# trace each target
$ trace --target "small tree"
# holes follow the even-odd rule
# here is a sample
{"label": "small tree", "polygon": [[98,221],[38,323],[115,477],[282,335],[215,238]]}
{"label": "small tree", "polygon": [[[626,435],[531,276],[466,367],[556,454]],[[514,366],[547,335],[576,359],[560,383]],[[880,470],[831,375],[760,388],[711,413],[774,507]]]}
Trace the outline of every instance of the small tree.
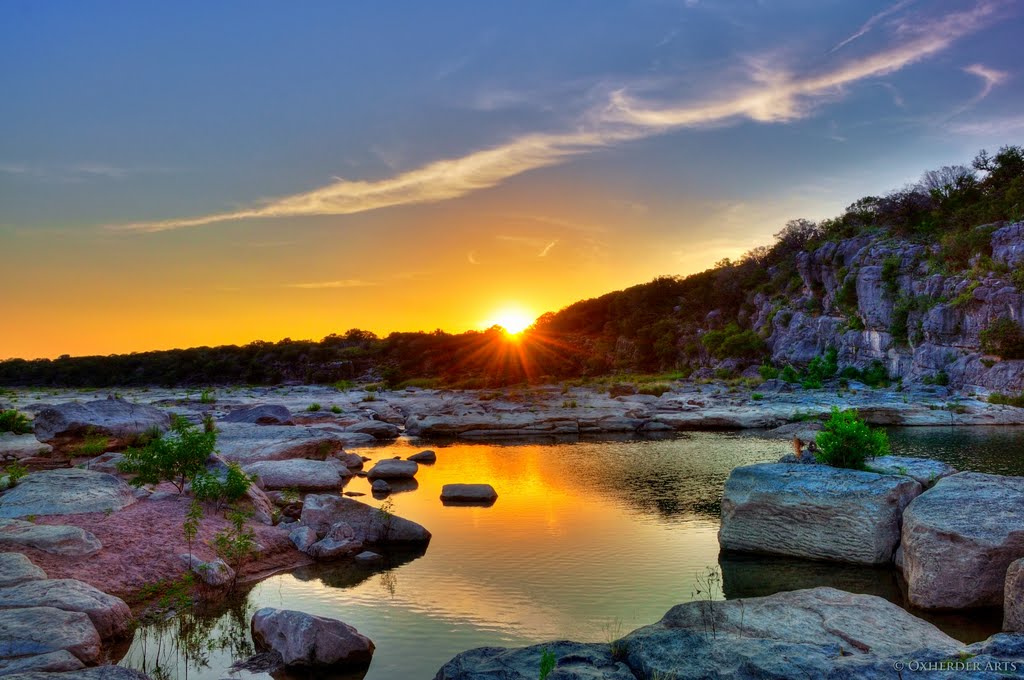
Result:
{"label": "small tree", "polygon": [[222,478],[217,472],[201,472],[192,477],[192,491],[198,501],[215,503],[215,509],[219,509],[226,503],[231,503],[244,497],[257,477],[247,475],[236,462],[230,462]]}
{"label": "small tree", "polygon": [[887,435],[884,430],[872,428],[852,410],[842,411],[833,406],[829,420],[825,422],[824,429],[815,437],[818,448],[816,455],[818,461],[834,467],[854,469],[864,469],[866,459],[887,455],[890,451]]}
{"label": "small tree", "polygon": [[129,448],[124,453],[124,459],[117,466],[119,471],[136,475],[130,482],[136,486],[170,481],[182,494],[187,481],[205,469],[206,461],[214,451],[217,433],[201,431],[183,418],[175,416],[172,422],[171,434],[151,441],[144,448]]}
{"label": "small tree", "polygon": [[186,515],[183,525],[183,533],[187,542],[190,566],[191,569],[192,548],[192,544],[198,533],[203,516],[202,508],[197,500],[193,500]]}
{"label": "small tree", "polygon": [[227,518],[231,523],[231,527],[216,534],[213,539],[212,546],[217,556],[224,560],[236,572],[230,587],[233,589],[237,580],[239,572],[244,564],[256,551],[256,537],[254,531],[245,526],[247,520],[251,517],[252,513],[235,510],[228,513]]}

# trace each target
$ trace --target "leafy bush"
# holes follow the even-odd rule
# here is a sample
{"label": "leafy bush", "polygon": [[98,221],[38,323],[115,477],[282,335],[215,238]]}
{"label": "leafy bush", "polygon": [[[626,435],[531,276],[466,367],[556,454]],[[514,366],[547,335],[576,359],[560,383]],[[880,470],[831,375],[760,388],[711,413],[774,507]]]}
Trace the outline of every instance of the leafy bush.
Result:
{"label": "leafy bush", "polygon": [[22,464],[16,462],[8,465],[5,470],[7,480],[9,487],[13,487],[17,485],[20,480],[28,474],[28,469]]}
{"label": "leafy bush", "polygon": [[902,262],[900,256],[894,255],[885,258],[882,265],[881,279],[885,296],[890,300],[895,299],[898,292],[898,279]]}
{"label": "leafy bush", "polygon": [[762,379],[765,380],[775,379],[779,377],[781,370],[769,364],[764,364],[759,367],[759,374]]}
{"label": "leafy bush", "polygon": [[637,389],[637,394],[656,396],[660,397],[664,393],[671,391],[671,386],[664,383],[654,383],[642,385]]}
{"label": "leafy bush", "polygon": [[170,481],[182,494],[187,481],[205,470],[205,463],[214,450],[216,442],[216,432],[202,432],[183,418],[175,416],[172,422],[171,433],[154,440],[143,448],[129,448],[124,453],[124,458],[117,466],[120,472],[136,475],[130,482],[137,487],[146,484],[157,484],[163,481]]}
{"label": "leafy bush", "polygon": [[200,472],[193,477],[191,483],[193,494],[197,500],[205,502],[213,502],[218,509],[226,503],[237,501],[245,496],[256,477],[246,474],[236,462],[228,463],[227,468],[222,478],[219,474],[212,472]]}
{"label": "leafy bush", "polygon": [[96,457],[106,452],[110,444],[110,439],[103,435],[92,432],[88,432],[81,443],[72,449],[72,455],[78,457]]}
{"label": "leafy bush", "polygon": [[785,366],[780,375],[782,380],[788,383],[795,383],[800,381],[800,376],[797,370],[791,365]]}
{"label": "leafy bush", "polygon": [[23,414],[13,409],[0,411],[0,432],[10,432],[16,434],[26,434],[32,432],[33,429],[31,421]]}
{"label": "leafy bush", "polygon": [[987,328],[981,331],[980,336],[982,349],[985,353],[998,356],[1003,359],[1024,359],[1024,330],[1019,323],[1007,317],[1003,317],[995,321]]}
{"label": "leafy bush", "polygon": [[309,405],[306,410],[309,412],[316,412],[320,411],[322,407],[320,403],[314,402]]}
{"label": "leafy bush", "polygon": [[852,410],[841,411],[837,407],[833,407],[830,418],[825,423],[824,428],[816,437],[817,447],[816,458],[821,462],[834,467],[854,469],[864,469],[866,459],[887,455],[890,451],[887,435],[884,430],[872,428]]}
{"label": "leafy bush", "polygon": [[766,348],[765,341],[753,331],[748,329],[742,329],[735,323],[731,323],[723,329],[710,331],[703,336],[701,340],[704,345],[712,356],[719,359],[734,358],[754,358],[763,354]]}
{"label": "leafy bush", "polygon": [[750,395],[751,399],[755,401],[759,401],[763,399],[764,397],[763,393],[755,392]]}
{"label": "leafy bush", "polygon": [[849,380],[857,380],[871,387],[881,387],[888,386],[891,381],[887,370],[881,361],[875,360],[866,369],[859,369],[853,366],[845,366],[840,373],[840,377]]}
{"label": "leafy bush", "polygon": [[207,404],[211,404],[216,402],[216,398],[214,392],[211,388],[206,388],[202,390],[200,397],[200,403]]}
{"label": "leafy bush", "polygon": [[992,393],[988,398],[988,402],[992,404],[999,404],[1012,406],[1020,408],[1024,408],[1024,394],[1016,395],[1016,396],[999,393]]}
{"label": "leafy bush", "polygon": [[922,379],[922,383],[926,385],[932,385],[945,386],[949,385],[950,380],[948,374],[945,370],[941,370],[932,375],[924,376]]}
{"label": "leafy bush", "polygon": [[230,528],[217,533],[212,540],[212,546],[216,555],[225,561],[235,572],[234,579],[231,584],[232,589],[237,579],[239,571],[244,564],[256,551],[256,536],[252,529],[246,528],[245,523],[252,514],[236,510],[228,513],[227,517],[231,524]]}

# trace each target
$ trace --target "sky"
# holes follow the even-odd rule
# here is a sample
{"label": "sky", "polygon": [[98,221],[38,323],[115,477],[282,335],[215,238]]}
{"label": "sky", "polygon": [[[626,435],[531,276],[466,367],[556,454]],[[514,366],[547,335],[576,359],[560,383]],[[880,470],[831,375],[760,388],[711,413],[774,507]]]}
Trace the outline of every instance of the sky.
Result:
{"label": "sky", "polygon": [[357,326],[376,332],[480,329],[516,316],[524,319],[659,276],[691,274],[770,240],[789,218],[830,218],[861,196],[887,192],[917,180],[924,170],[970,161],[980,149],[1024,143],[1024,95],[1019,48],[1024,16],[1023,0],[646,0],[473,2],[183,1],[164,3],[5,0],[0,6],[0,312],[0,358],[103,354],[286,338],[316,339]]}

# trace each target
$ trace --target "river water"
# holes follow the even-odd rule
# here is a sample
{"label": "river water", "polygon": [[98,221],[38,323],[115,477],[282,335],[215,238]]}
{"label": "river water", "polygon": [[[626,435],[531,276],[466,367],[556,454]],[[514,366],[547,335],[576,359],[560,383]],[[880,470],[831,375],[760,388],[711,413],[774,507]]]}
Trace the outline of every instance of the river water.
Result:
{"label": "river water", "polygon": [[[394,513],[425,525],[434,535],[424,554],[392,554],[383,567],[366,568],[345,564],[310,567],[268,578],[236,601],[199,615],[188,615],[140,629],[121,663],[169,679],[268,678],[267,674],[228,671],[232,661],[252,653],[247,621],[259,606],[286,608],[342,619],[373,640],[377,649],[365,679],[429,678],[454,654],[478,646],[519,646],[555,639],[604,642],[659,619],[672,605],[705,596],[709,583],[713,598],[749,597],[820,585],[879,595],[905,606],[903,589],[894,570],[848,567],[796,560],[720,555],[717,540],[721,489],[732,467],[777,459],[790,450],[790,444],[747,433],[695,433],[663,439],[499,444],[469,443],[429,444],[437,453],[437,464],[420,466],[417,488],[392,495]],[[1024,428],[904,428],[890,431],[894,454],[942,459],[962,470],[1024,475]],[[492,507],[444,507],[438,499],[443,483],[492,483],[500,497]],[[969,616],[926,616],[950,634],[966,641],[980,640],[998,630],[998,615],[990,612]],[[401,439],[393,445],[364,451],[375,459],[413,454],[424,446]],[[370,491],[365,478],[353,478],[345,491]],[[381,503],[368,494],[360,500],[376,505]]]}

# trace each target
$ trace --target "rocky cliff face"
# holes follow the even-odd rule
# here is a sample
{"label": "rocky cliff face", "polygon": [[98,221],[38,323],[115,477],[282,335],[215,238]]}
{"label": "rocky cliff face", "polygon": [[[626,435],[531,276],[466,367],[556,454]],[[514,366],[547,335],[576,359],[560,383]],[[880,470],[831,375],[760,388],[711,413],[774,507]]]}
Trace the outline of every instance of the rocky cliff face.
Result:
{"label": "rocky cliff face", "polygon": [[982,353],[981,332],[1002,317],[1024,323],[1024,294],[1014,282],[1014,274],[1024,268],[1024,223],[1015,223],[992,232],[991,257],[975,256],[972,270],[944,274],[938,246],[864,236],[826,244],[813,252],[801,253],[797,263],[802,286],[800,296],[783,301],[760,292],[753,297],[752,327],[765,337],[775,364],[806,363],[832,346],[838,350],[840,365],[866,366],[877,360],[886,366],[891,376],[910,382],[946,374],[952,387],[973,386],[995,391],[1024,392],[1024,360],[1008,360]]}

